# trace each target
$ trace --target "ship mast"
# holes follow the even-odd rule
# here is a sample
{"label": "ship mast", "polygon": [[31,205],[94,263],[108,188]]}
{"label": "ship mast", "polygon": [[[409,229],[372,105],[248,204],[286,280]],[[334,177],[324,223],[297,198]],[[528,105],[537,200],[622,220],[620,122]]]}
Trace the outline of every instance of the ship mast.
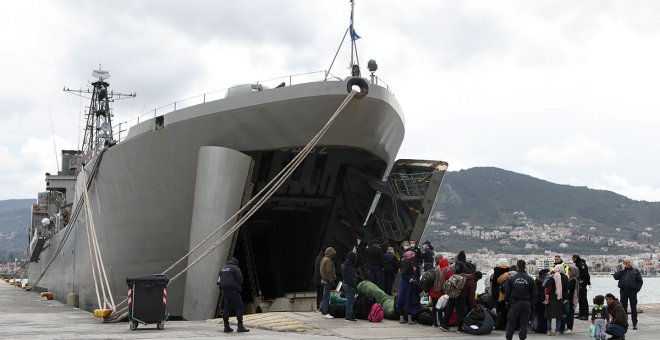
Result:
{"label": "ship mast", "polygon": [[107,70],[102,70],[100,66],[98,70],[93,70],[92,76],[96,79],[91,84],[91,88],[84,90],[72,90],[66,87],[63,91],[79,95],[90,100],[88,109],[83,141],[81,147],[83,154],[83,161],[87,161],[99,153],[102,149],[117,144],[114,139],[112,121],[113,114],[110,104],[117,100],[136,97],[135,93],[128,94],[115,92],[109,90],[109,83],[105,81],[111,76]]}

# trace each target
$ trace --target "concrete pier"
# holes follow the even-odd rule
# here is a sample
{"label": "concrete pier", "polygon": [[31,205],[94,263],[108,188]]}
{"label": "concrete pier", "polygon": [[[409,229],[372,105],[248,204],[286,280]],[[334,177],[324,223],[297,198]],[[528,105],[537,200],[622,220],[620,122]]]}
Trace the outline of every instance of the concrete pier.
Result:
{"label": "concrete pier", "polygon": [[[246,315],[244,323],[252,330],[248,333],[223,333],[221,320],[193,321],[166,321],[164,330],[157,330],[155,325],[139,326],[137,330],[131,331],[127,322],[105,324],[87,312],[61,303],[55,300],[46,300],[34,292],[27,292],[0,280],[0,337],[8,339],[90,339],[94,338],[111,339],[180,339],[184,338],[207,339],[222,337],[234,337],[242,339],[415,339],[470,339],[478,337],[467,334],[447,333],[431,326],[413,325],[401,325],[396,321],[385,320],[381,323],[376,324],[361,320],[355,323],[346,322],[342,319],[323,319],[319,313],[313,312],[298,313],[292,312],[269,313]],[[660,305],[641,305],[645,313],[639,314],[639,330],[629,330],[626,338],[632,340],[656,340],[660,331]],[[561,339],[587,339],[587,321],[576,320],[574,333],[562,335]],[[489,335],[477,336],[481,339],[504,339],[504,331],[495,331]],[[545,334],[528,334],[528,339],[548,339]]]}

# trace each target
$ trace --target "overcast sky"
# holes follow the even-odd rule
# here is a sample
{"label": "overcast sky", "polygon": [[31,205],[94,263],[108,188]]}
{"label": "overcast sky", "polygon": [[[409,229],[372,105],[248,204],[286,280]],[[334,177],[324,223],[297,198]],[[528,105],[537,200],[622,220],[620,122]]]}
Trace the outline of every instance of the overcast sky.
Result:
{"label": "overcast sky", "polygon": [[[608,0],[580,1],[402,1],[356,0],[355,17],[359,57],[364,68],[368,59],[378,60],[378,74],[391,88],[406,114],[406,137],[398,157],[446,160],[452,172],[477,166],[494,166],[558,183],[610,190],[637,200],[660,201],[660,61],[660,1]],[[3,1],[0,18],[0,199],[33,198],[44,189],[44,172],[57,172],[56,149],[78,149],[85,101],[62,91],[62,87],[85,88],[92,78],[90,73],[100,65],[111,72],[109,81],[114,91],[137,92],[137,98],[116,104],[114,123],[130,119],[167,103],[238,84],[328,68],[349,22],[350,4],[349,0],[299,1],[160,1]],[[342,76],[348,75],[349,48],[345,45],[332,72]]]}

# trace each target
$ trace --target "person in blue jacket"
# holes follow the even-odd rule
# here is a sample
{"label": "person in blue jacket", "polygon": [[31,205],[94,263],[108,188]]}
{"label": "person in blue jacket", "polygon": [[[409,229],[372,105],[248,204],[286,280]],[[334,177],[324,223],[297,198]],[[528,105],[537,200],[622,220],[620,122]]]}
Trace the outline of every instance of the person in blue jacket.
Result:
{"label": "person in blue jacket", "polygon": [[620,290],[620,302],[624,310],[627,312],[628,299],[630,301],[631,309],[631,316],[634,330],[637,330],[637,293],[641,290],[643,283],[642,277],[638,269],[632,266],[630,258],[626,257],[623,261],[622,268],[613,274],[614,279],[618,281],[618,286]]}
{"label": "person in blue jacket", "polygon": [[236,308],[236,316],[238,323],[237,332],[249,332],[249,329],[245,328],[243,324],[243,302],[240,294],[243,281],[243,277],[236,258],[231,257],[221,269],[218,278],[217,283],[219,287],[223,292],[223,298],[224,302],[223,313],[224,332],[228,333],[233,331],[229,324],[229,315],[232,308]]}

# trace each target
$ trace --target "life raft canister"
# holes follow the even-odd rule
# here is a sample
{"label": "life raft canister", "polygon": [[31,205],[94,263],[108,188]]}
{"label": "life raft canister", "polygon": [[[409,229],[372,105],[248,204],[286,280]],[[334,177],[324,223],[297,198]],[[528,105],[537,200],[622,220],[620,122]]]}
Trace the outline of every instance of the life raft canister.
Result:
{"label": "life raft canister", "polygon": [[356,85],[360,88],[360,92],[359,92],[354,96],[358,98],[358,99],[361,98],[365,97],[368,93],[369,89],[368,81],[366,79],[359,77],[353,77],[348,80],[347,85],[347,92],[350,93],[353,89],[351,88],[355,85]]}

